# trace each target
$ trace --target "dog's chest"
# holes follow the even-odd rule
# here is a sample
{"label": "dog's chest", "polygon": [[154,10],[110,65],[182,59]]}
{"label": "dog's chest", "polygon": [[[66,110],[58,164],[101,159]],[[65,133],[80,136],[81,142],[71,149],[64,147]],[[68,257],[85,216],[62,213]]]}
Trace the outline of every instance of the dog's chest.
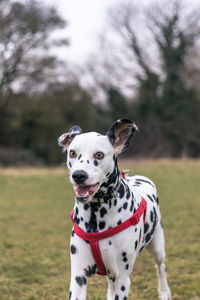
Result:
{"label": "dog's chest", "polygon": [[[133,215],[139,206],[143,196],[147,202],[145,222],[144,224],[142,218],[139,223],[131,228],[120,234],[121,239],[123,236],[123,241],[127,240],[127,244],[131,241],[134,245],[135,251],[136,249],[138,254],[142,249],[146,247],[151,240],[153,236],[160,218],[157,196],[157,193],[154,185],[148,178],[139,176],[128,177],[128,180],[121,179],[115,196],[103,202],[99,201],[95,201],[84,204],[77,202],[74,209],[74,222],[86,232],[101,232],[107,229],[115,227],[125,221]],[[120,246],[120,238],[119,240],[119,246],[117,243],[116,247]],[[118,237],[114,237],[115,240],[118,240]]]}
{"label": "dog's chest", "polygon": [[118,225],[125,221],[130,217],[131,217],[138,207],[141,199],[136,199],[139,197],[135,197],[133,192],[133,188],[131,189],[126,182],[122,179],[120,182],[117,192],[112,198],[103,201],[94,201],[86,204],[76,203],[74,211],[74,220],[84,231],[89,232],[100,232],[110,228]]}

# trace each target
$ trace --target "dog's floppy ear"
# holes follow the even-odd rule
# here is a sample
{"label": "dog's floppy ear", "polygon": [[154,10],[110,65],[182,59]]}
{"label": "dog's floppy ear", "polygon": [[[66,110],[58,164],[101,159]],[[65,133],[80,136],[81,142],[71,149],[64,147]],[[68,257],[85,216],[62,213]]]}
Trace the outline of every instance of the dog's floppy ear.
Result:
{"label": "dog's floppy ear", "polygon": [[116,121],[107,133],[107,135],[109,139],[115,150],[115,154],[118,154],[122,152],[128,148],[130,140],[132,137],[135,131],[138,131],[138,128],[134,122],[128,119],[120,119]]}
{"label": "dog's floppy ear", "polygon": [[78,135],[82,133],[82,129],[78,126],[73,126],[69,131],[68,133],[65,133],[61,135],[58,139],[58,144],[60,148],[63,153],[66,152],[68,147],[76,135]]}

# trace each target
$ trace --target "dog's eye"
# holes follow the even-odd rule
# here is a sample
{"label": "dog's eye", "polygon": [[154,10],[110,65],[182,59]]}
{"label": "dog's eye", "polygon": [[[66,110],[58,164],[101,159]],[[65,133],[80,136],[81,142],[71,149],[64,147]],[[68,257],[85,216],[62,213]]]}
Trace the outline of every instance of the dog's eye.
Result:
{"label": "dog's eye", "polygon": [[99,160],[104,158],[104,153],[100,152],[98,152],[94,154],[94,158],[96,159],[100,159]]}
{"label": "dog's eye", "polygon": [[70,158],[76,158],[77,154],[76,155],[76,151],[72,150],[71,149],[69,154]]}

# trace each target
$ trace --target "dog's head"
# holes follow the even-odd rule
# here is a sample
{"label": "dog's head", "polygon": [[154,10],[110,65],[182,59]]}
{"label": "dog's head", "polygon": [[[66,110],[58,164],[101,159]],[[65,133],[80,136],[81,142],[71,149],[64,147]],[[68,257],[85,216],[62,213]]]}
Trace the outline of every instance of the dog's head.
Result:
{"label": "dog's head", "polygon": [[95,132],[82,133],[80,126],[75,126],[70,129],[68,133],[62,134],[58,139],[58,143],[62,151],[63,152],[67,152],[67,165],[70,175],[70,180],[73,185],[77,200],[85,203],[86,202],[91,201],[103,183],[105,183],[108,179],[108,174],[112,173],[115,166],[115,157],[127,148],[132,137],[137,127],[131,120],[125,119],[120,119],[115,122],[105,136]]}

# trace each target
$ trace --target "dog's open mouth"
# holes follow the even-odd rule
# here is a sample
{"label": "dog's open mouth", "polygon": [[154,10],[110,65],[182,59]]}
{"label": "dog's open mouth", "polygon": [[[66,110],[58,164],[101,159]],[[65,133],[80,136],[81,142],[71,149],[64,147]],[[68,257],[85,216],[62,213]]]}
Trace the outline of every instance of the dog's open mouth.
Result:
{"label": "dog's open mouth", "polygon": [[99,187],[99,183],[97,183],[93,185],[74,185],[74,190],[76,195],[76,199],[81,202],[85,202],[91,200],[97,191],[98,187]]}

